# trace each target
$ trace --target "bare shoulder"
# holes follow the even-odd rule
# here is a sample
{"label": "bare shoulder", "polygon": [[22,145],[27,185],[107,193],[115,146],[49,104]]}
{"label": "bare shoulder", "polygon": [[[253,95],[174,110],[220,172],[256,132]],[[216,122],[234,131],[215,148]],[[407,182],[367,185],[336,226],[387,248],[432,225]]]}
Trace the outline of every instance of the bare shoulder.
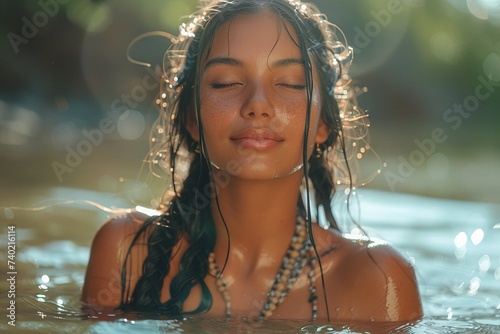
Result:
{"label": "bare shoulder", "polygon": [[408,259],[388,243],[381,240],[336,235],[336,242],[335,251],[328,255],[332,270],[329,271],[326,278],[329,283],[328,294],[337,307],[330,311],[334,317],[341,319],[350,319],[364,321],[409,321],[416,320],[422,317],[422,308],[414,268]]}
{"label": "bare shoulder", "polygon": [[121,260],[130,246],[130,244],[148,216],[137,212],[130,212],[125,214],[111,218],[102,225],[97,232],[92,243],[91,252],[95,252],[101,255],[105,255],[104,253],[115,256],[117,260]]}
{"label": "bare shoulder", "polygon": [[146,215],[136,212],[131,212],[118,216],[112,217],[101,226],[94,237],[93,244],[98,246],[102,243],[106,247],[113,247],[117,246],[120,248],[124,245],[130,244],[132,238],[138,231],[148,217]]}
{"label": "bare shoulder", "polygon": [[[82,301],[91,307],[99,306],[104,307],[115,307],[120,304],[121,294],[121,274],[124,258],[135,236],[148,216],[136,212],[132,212],[120,216],[114,217],[105,222],[97,232],[92,243],[89,261],[86,272],[85,280],[82,292]],[[139,254],[134,254],[134,257],[139,256]]]}

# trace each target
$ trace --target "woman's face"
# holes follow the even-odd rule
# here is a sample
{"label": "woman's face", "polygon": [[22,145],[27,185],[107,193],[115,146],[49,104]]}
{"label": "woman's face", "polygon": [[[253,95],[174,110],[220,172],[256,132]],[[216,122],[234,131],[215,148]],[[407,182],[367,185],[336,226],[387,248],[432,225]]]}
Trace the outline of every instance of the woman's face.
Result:
{"label": "woman's face", "polygon": [[[294,40],[295,36],[292,28],[269,10],[256,14],[238,16],[220,27],[216,34],[211,48],[205,60],[201,63],[200,94],[200,112],[206,146],[212,164],[233,176],[248,179],[262,180],[286,176],[300,169],[302,163],[303,139],[307,106],[303,57],[299,48]],[[321,100],[316,72],[313,77],[314,86],[308,143],[308,155],[315,143],[325,142],[329,132],[320,120]],[[195,140],[199,140],[197,125],[192,122],[188,127],[191,135]]]}

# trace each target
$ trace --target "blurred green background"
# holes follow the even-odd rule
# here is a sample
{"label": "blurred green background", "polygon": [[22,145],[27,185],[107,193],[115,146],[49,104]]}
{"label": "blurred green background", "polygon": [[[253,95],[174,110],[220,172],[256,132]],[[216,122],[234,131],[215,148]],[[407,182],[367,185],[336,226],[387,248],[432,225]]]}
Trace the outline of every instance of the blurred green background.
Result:
{"label": "blurred green background", "polygon": [[[128,61],[126,55],[128,44],[140,34],[152,31],[166,31],[177,35],[181,17],[193,12],[197,0],[94,0],[0,0],[0,199],[7,205],[13,205],[12,198],[23,198],[22,193],[50,187],[74,187],[112,193],[126,191],[126,187],[138,179],[143,159],[147,155],[149,128],[157,115],[153,105],[158,88],[151,72]],[[371,118],[370,144],[387,166],[368,188],[438,197],[500,203],[500,112],[500,0],[320,0],[313,2],[342,30],[356,53],[352,74],[357,85],[368,88],[368,92],[360,97],[360,105],[369,111]],[[135,58],[157,64],[168,46],[167,39],[152,37],[137,44],[131,53]],[[363,160],[370,167],[377,168],[378,160],[368,156]]]}

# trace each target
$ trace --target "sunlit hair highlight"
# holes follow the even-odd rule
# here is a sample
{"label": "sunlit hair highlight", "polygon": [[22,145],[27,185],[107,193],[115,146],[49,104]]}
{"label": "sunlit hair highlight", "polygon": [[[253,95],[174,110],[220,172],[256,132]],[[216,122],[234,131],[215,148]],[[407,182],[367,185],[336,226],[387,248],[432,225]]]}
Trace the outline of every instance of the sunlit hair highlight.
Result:
{"label": "sunlit hair highlight", "polygon": [[[324,14],[320,13],[316,6],[292,0],[279,1],[248,1],[247,11],[257,12],[256,2],[260,6],[260,10],[292,7],[296,13],[295,20],[307,20],[317,27],[322,36],[318,36],[309,32],[301,32],[300,37],[309,44],[306,49],[315,62],[319,73],[324,104],[322,112],[323,119],[332,131],[324,145],[325,151],[324,157],[336,186],[340,188],[354,187],[370,181],[374,175],[360,175],[356,173],[359,159],[371,149],[366,140],[369,124],[367,113],[358,106],[357,97],[362,91],[352,85],[352,80],[348,74],[353,55],[352,49],[348,45],[342,32],[337,26],[329,22]],[[229,21],[232,16],[242,14],[242,4],[235,13],[230,13],[230,7],[243,1],[223,1],[202,1],[204,7],[190,16],[190,21],[181,25],[179,35],[171,39],[172,43],[164,58],[162,87],[157,103],[160,108],[160,115],[152,131],[150,158],[151,169],[156,176],[172,178],[171,188],[165,193],[160,205],[167,205],[175,194],[179,192],[186,177],[196,145],[185,130],[188,110],[179,110],[189,104],[194,109],[193,97],[182,93],[196,84],[195,69],[199,49],[206,54],[204,47],[210,46],[212,36],[200,42],[197,38],[201,27],[206,33],[207,25],[219,27],[223,22]],[[217,15],[220,11],[224,11],[223,19]],[[283,11],[276,13],[285,19]],[[220,20],[220,24],[213,24],[212,20]]]}

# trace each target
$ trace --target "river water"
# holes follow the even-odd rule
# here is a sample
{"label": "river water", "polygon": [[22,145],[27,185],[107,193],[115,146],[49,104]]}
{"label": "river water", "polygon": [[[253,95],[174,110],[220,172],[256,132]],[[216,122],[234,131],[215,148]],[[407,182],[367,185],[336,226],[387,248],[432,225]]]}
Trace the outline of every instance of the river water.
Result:
{"label": "river water", "polygon": [[[144,319],[110,314],[102,316],[105,321],[92,320],[81,313],[79,299],[92,238],[101,223],[111,214],[85,201],[90,199],[94,202],[116,208],[131,204],[114,194],[71,188],[48,188],[32,189],[23,201],[37,204],[29,208],[3,208],[0,236],[1,255],[2,274],[15,272],[15,298],[8,297],[13,285],[5,278],[0,282],[1,298],[0,304],[3,315],[0,321],[0,330],[12,332],[82,333],[321,333],[393,332],[400,333],[500,333],[500,208],[494,204],[447,200],[365,189],[357,191],[354,211],[359,212],[358,219],[371,236],[385,238],[415,263],[425,314],[422,320],[414,324],[391,325],[307,323],[295,321],[276,321],[254,322],[195,319],[174,320],[164,319]],[[8,269],[8,227],[15,231],[15,268]],[[15,300],[15,323],[9,318],[10,300]],[[18,191],[18,196],[26,192]]]}

